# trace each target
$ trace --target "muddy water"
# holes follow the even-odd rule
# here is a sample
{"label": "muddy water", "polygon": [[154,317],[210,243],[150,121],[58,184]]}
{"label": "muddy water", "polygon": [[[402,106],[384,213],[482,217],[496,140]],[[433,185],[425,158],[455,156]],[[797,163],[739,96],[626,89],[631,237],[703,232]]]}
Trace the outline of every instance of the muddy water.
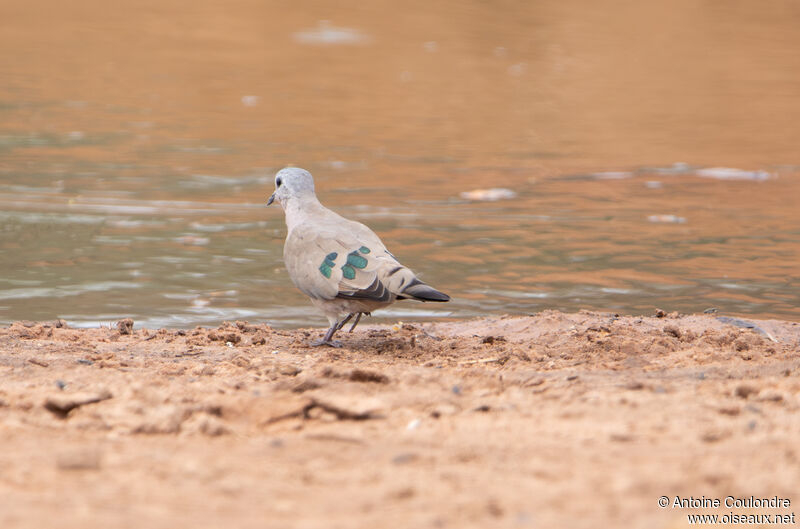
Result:
{"label": "muddy water", "polygon": [[[398,304],[382,313],[389,320],[590,308],[636,313],[664,310],[699,311],[713,306],[724,312],[800,320],[800,149],[800,6],[792,1],[726,3],[691,0],[649,3],[544,0],[539,2],[293,3],[182,1],[53,3],[5,0],[0,16],[0,320],[64,318],[76,325],[94,325],[129,315],[144,325],[184,327],[240,318],[287,326],[323,323],[289,282],[280,257],[285,229],[279,207],[264,207],[275,170],[290,163],[313,171],[324,204],[371,225],[405,263],[455,299],[448,305]],[[493,203],[462,192],[501,187],[513,193]]]}

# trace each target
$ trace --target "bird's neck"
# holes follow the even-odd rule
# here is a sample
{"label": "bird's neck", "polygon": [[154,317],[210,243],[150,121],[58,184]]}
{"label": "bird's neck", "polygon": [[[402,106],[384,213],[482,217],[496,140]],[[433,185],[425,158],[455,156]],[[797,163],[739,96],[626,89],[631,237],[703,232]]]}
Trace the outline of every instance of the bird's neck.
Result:
{"label": "bird's neck", "polygon": [[323,212],[328,211],[324,207],[314,195],[307,195],[305,196],[293,197],[284,204],[285,217],[288,230],[290,231],[296,226],[303,224],[310,218],[315,218],[320,216]]}

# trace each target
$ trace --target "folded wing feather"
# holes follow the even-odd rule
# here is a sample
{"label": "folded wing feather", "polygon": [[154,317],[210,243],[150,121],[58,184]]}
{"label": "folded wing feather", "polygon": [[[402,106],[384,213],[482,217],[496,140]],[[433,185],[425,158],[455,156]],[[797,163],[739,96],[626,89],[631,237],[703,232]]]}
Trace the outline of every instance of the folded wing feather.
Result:
{"label": "folded wing feather", "polygon": [[367,300],[388,304],[396,299],[412,298],[424,301],[446,301],[450,298],[417,279],[411,270],[401,264],[385,247],[376,234],[362,224],[347,220],[350,229],[343,231],[339,225],[335,230],[330,227],[310,226],[297,226],[287,236],[284,252],[285,261],[290,277],[298,288],[312,298],[329,300],[335,298]]}

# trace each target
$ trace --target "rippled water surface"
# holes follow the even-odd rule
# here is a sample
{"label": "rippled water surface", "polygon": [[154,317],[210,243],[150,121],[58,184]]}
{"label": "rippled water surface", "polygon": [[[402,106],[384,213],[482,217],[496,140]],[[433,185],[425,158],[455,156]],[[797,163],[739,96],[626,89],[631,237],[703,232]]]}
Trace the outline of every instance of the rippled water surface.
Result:
{"label": "rippled water surface", "polygon": [[403,302],[376,315],[390,320],[473,316],[488,313],[529,313],[549,308],[647,313],[654,309],[700,311],[714,306],[723,312],[800,320],[800,7],[793,1],[727,3],[685,0],[647,4],[590,1],[389,3],[149,2],[7,2],[2,7],[0,70],[0,320],[65,318],[74,325],[95,325],[130,316],[142,325],[186,327],[242,318],[283,326],[324,324],[289,280],[282,262],[283,216],[279,206],[265,207],[276,169],[292,163],[313,171],[321,201],[344,215],[369,224],[400,259],[454,299],[447,305]]}

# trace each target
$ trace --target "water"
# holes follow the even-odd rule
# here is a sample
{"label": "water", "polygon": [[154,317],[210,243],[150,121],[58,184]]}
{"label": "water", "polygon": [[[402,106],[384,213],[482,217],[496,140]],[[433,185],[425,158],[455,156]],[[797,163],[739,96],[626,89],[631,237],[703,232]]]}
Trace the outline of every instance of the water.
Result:
{"label": "water", "polygon": [[[286,326],[325,324],[289,281],[280,258],[285,230],[279,206],[265,207],[275,170],[292,163],[314,172],[321,201],[343,214],[369,224],[401,260],[455,299],[447,305],[399,303],[381,313],[384,320],[477,316],[488,313],[529,313],[548,308],[649,313],[655,308],[696,312],[712,307],[733,314],[800,320],[800,151],[800,7],[793,1],[720,3],[683,0],[646,5],[573,1],[395,4],[390,2],[278,5],[249,2],[120,2],[112,8],[93,0],[46,6],[13,0],[4,3],[0,70],[0,320],[66,318],[72,325],[95,325],[130,316],[141,325],[183,327],[242,319]],[[490,188],[510,189],[510,198],[490,202],[465,199],[461,193]]]}

